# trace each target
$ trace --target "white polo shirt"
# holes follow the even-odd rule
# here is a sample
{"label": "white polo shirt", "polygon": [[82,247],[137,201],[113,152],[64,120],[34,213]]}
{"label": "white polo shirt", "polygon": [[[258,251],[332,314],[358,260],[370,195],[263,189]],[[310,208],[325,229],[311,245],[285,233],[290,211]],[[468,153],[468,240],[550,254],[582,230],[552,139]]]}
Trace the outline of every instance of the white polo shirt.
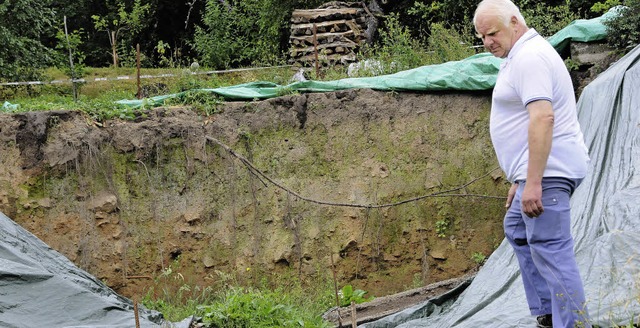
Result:
{"label": "white polo shirt", "polygon": [[585,178],[589,160],[588,153],[577,117],[576,104],[572,82],[568,71],[561,58],[553,47],[533,29],[529,29],[514,45],[502,63],[493,92],[490,122],[490,134],[499,163],[510,182],[526,179],[529,156],[528,138],[529,116],[526,106],[535,100],[547,100],[551,102],[555,117],[551,149],[543,177]]}

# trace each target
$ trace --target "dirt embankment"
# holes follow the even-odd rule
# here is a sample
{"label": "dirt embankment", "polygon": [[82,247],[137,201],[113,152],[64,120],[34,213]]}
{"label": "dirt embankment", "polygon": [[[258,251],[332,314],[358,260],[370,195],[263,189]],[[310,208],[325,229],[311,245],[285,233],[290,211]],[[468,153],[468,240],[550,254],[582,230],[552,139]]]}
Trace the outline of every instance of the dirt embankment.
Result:
{"label": "dirt embankment", "polygon": [[[501,222],[503,200],[468,195],[504,195],[507,187],[497,167],[488,136],[489,93],[454,94],[427,94],[351,90],[320,94],[292,95],[264,101],[221,104],[218,113],[205,118],[186,108],[157,108],[132,121],[112,120],[99,125],[77,112],[39,112],[0,115],[0,210],[60,252],[122,294],[129,297],[161,292],[161,288],[178,290],[184,284],[214,285],[229,274],[245,284],[294,274],[306,280],[332,276],[333,262],[340,286],[348,283],[377,297],[460,276],[474,269],[502,241]],[[215,143],[206,140],[209,135],[232,148],[273,181],[309,199],[342,206],[305,201],[271,183],[266,177],[250,172],[245,164]],[[448,190],[457,196],[431,197],[383,208],[348,206],[343,204],[389,204]]]}

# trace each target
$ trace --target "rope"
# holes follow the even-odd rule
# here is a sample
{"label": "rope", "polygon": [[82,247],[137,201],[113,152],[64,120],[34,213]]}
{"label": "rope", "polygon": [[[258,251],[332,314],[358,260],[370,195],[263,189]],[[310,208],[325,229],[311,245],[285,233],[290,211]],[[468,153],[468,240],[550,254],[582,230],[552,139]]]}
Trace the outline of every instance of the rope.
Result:
{"label": "rope", "polygon": [[[9,86],[32,85],[45,85],[50,84],[54,85],[58,84],[75,83],[82,83],[125,80],[136,80],[136,76],[119,76],[115,77],[98,77],[91,79],[80,78],[64,80],[42,81],[7,82],[1,82],[0,86]],[[193,72],[189,71],[188,74],[193,75],[209,75],[226,73],[250,71],[268,69],[279,68],[294,67],[291,65],[278,65],[280,66],[262,67],[257,67],[243,68],[224,70],[216,70],[197,72]],[[152,75],[141,75],[140,78],[143,79],[166,78],[182,76],[181,74],[165,73],[166,74]]]}
{"label": "rope", "polygon": [[464,197],[483,198],[504,200],[507,197],[499,196],[484,195],[476,194],[468,194],[454,193],[488,176],[499,168],[497,167],[491,170],[483,175],[468,182],[458,187],[451,189],[437,192],[412,198],[392,203],[384,204],[364,204],[342,203],[313,199],[299,194],[271,178],[257,168],[246,158],[215,138],[209,136],[205,136],[206,139],[218,145],[240,161],[248,168],[250,172],[266,180],[280,189],[302,200],[312,203],[337,207],[347,207],[372,209],[392,207],[422,200],[427,198],[444,197]]}

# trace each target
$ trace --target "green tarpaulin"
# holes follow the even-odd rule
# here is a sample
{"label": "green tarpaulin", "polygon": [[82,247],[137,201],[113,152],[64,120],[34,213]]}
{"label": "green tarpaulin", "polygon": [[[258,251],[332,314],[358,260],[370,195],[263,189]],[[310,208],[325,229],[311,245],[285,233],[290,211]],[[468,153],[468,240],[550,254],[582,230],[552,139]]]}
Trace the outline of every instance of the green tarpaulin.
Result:
{"label": "green tarpaulin", "polygon": [[[190,91],[209,92],[230,100],[256,100],[270,98],[296,91],[301,92],[327,92],[347,89],[364,88],[385,91],[430,91],[453,90],[467,91],[492,89],[495,83],[501,60],[488,53],[481,53],[459,61],[446,62],[442,64],[425,66],[388,75],[372,77],[350,78],[331,81],[307,81],[297,82],[284,86],[269,82],[255,82],[226,87],[211,89],[196,89]],[[600,17],[587,20],[577,20],[547,39],[561,53],[571,41],[582,42],[592,42],[606,39],[606,26],[602,23],[617,13],[619,6]],[[185,92],[164,95],[138,100],[121,100],[116,103],[127,107],[134,108],[145,106],[158,106],[163,104],[165,100],[182,96]]]}

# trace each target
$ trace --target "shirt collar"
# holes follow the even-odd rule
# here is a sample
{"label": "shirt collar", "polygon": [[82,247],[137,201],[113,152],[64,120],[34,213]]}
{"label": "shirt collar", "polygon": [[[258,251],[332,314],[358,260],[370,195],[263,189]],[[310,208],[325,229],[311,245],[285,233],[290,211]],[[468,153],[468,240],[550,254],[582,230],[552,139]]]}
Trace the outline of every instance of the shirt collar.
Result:
{"label": "shirt collar", "polygon": [[531,28],[529,30],[518,39],[509,52],[507,59],[512,59],[522,47],[524,43],[535,37],[539,35],[537,31],[535,29]]}

